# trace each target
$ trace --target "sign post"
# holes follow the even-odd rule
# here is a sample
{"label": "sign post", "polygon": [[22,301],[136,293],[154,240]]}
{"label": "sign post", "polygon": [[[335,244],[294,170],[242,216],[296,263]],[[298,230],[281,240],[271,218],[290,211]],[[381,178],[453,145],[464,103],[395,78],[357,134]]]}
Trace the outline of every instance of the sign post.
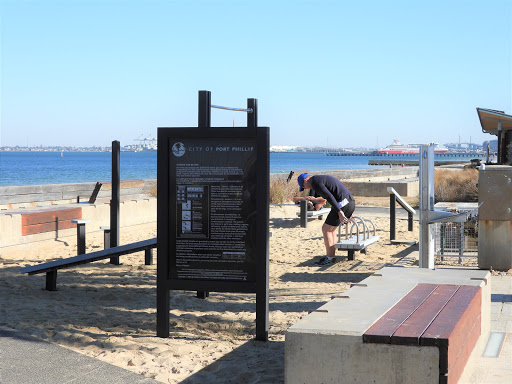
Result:
{"label": "sign post", "polygon": [[207,298],[209,292],[239,292],[256,293],[256,339],[268,341],[268,298],[269,148],[269,128],[258,127],[255,115],[257,100],[248,98],[248,126],[239,128],[227,127],[209,127],[210,93],[202,90],[199,99],[199,128],[158,128],[158,239],[157,292],[157,336],[169,337],[169,290],[197,290],[199,297]]}

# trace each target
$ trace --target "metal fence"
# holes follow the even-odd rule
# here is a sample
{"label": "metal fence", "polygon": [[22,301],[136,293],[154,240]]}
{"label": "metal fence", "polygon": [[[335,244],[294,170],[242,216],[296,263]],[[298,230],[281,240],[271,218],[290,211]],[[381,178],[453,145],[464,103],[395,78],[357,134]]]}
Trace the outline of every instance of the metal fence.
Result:
{"label": "metal fence", "polygon": [[478,256],[478,212],[470,214],[469,220],[463,223],[453,222],[439,223],[435,224],[435,242],[434,255],[442,260],[446,257],[457,257],[462,265],[464,258],[474,258]]}

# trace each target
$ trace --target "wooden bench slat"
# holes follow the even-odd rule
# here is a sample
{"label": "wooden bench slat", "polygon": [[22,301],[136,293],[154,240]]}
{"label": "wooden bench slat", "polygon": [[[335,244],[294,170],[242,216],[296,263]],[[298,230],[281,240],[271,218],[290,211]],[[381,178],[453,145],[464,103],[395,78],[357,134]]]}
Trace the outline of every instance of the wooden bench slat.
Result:
{"label": "wooden bench slat", "polygon": [[126,254],[133,253],[150,248],[156,248],[158,239],[154,238],[133,243],[110,248],[94,252],[83,254],[76,256],[39,264],[22,268],[20,272],[23,273],[27,273],[31,275],[74,266],[87,263],[109,258],[113,256],[118,256]]}
{"label": "wooden bench slat", "polygon": [[391,344],[410,345],[419,345],[419,340],[421,336],[443,308],[453,296],[460,286],[456,285],[439,285],[420,306],[396,331],[391,338]]}
{"label": "wooden bench slat", "polygon": [[456,361],[460,352],[465,344],[469,334],[468,330],[473,329],[477,320],[480,316],[481,306],[481,289],[476,286],[461,286],[459,289],[420,338],[420,345],[444,347],[440,349],[440,370],[443,372],[448,372],[450,368]]}
{"label": "wooden bench slat", "polygon": [[[457,383],[478,340],[481,334],[481,316],[479,315],[472,329],[468,332],[468,336],[453,365],[448,367],[448,372],[441,372],[444,368],[440,363],[440,373],[439,384],[448,384]],[[440,347],[440,354],[443,353],[442,349],[452,347]]]}
{"label": "wooden bench slat", "polygon": [[418,284],[382,317],[363,334],[363,342],[374,343],[385,343],[389,344],[391,341],[391,337],[403,322],[408,318],[409,318],[426,299],[438,286],[434,284]]}

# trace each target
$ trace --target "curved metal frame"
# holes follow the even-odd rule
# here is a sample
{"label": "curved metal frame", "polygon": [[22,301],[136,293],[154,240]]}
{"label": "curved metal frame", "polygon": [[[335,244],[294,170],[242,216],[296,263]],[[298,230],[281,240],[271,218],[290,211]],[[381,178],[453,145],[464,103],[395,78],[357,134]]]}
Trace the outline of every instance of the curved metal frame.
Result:
{"label": "curved metal frame", "polygon": [[[370,223],[372,227],[373,236],[377,235],[376,234],[376,228],[374,223],[370,220],[361,218],[361,217],[354,216],[349,219],[345,226],[345,241],[354,236],[354,226],[356,230],[356,242],[359,243],[360,239],[360,226],[362,226],[363,237],[363,241],[370,237],[371,233],[370,229],[366,223]],[[341,223],[338,229],[338,242],[342,241],[341,240]],[[349,223],[352,223],[350,230],[350,237],[349,235],[349,231],[348,229]]]}

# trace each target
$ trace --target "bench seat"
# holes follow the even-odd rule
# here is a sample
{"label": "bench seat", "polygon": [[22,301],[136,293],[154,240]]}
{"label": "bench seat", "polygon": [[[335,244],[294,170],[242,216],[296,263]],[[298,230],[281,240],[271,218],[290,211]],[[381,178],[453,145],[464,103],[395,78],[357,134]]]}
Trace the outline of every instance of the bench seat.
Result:
{"label": "bench seat", "polygon": [[472,351],[476,344],[481,332],[481,288],[477,286],[418,284],[363,334],[363,343],[372,343],[402,345],[407,346],[430,346],[439,348],[439,383],[456,383],[461,375]]}
{"label": "bench seat", "polygon": [[21,269],[20,273],[27,273],[30,275],[42,273],[46,273],[46,290],[52,291],[56,290],[56,284],[57,270],[72,267],[79,265],[110,258],[142,251],[146,251],[145,260],[145,265],[152,265],[152,249],[157,247],[157,238],[137,242],[79,255],[71,257],[25,267]]}
{"label": "bench seat", "polygon": [[[320,216],[319,219],[321,219],[321,216],[329,213],[331,209],[329,208],[322,208],[319,210],[307,211],[307,217],[313,217]],[[301,216],[300,212],[297,212],[297,216],[299,217]]]}
{"label": "bench seat", "polygon": [[365,239],[359,238],[359,242],[357,237],[355,235],[345,240],[341,240],[341,242],[335,244],[335,249],[348,250],[361,250],[378,241],[379,241],[379,236],[371,236]]}

